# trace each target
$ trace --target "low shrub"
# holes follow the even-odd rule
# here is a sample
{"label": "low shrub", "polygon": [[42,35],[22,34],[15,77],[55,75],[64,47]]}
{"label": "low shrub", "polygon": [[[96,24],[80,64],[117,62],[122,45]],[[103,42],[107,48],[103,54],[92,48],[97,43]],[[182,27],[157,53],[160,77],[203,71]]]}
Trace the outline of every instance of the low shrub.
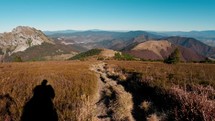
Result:
{"label": "low shrub", "polygon": [[164,63],[171,64],[175,64],[180,62],[180,52],[178,48],[176,48],[170,55],[169,57],[164,60]]}
{"label": "low shrub", "polygon": [[135,58],[131,55],[126,53],[122,53],[116,52],[118,53],[115,53],[114,59],[119,60],[135,60]]}
{"label": "low shrub", "polygon": [[81,53],[80,53],[69,59],[70,60],[78,60],[86,58],[92,56],[100,54],[102,50],[100,49],[91,49],[91,50]]}

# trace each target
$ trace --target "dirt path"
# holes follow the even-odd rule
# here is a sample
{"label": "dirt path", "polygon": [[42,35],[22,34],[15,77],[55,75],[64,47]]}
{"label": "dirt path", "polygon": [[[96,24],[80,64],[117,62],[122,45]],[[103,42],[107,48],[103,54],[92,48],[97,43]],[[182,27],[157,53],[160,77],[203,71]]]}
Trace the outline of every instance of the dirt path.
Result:
{"label": "dirt path", "polygon": [[96,103],[97,117],[99,121],[111,121],[116,120],[133,121],[132,111],[133,107],[132,96],[130,93],[126,92],[122,85],[117,84],[117,81],[110,78],[109,78],[107,69],[106,68],[106,64],[104,63],[99,63],[97,64],[92,66],[91,69],[92,70],[97,73],[99,82],[99,91],[98,89],[99,96],[98,100]]}
{"label": "dirt path", "polygon": [[96,117],[97,117],[99,121],[141,121],[152,120],[157,121],[162,119],[158,116],[164,115],[158,109],[158,108],[154,103],[153,92],[154,90],[145,86],[144,86],[138,81],[140,78],[137,73],[124,73],[119,69],[118,69],[113,64],[113,67],[102,62],[99,63],[94,65],[93,65],[91,69],[92,70],[97,73],[98,78],[99,88],[98,92],[99,96],[96,102],[96,107],[97,113]]}

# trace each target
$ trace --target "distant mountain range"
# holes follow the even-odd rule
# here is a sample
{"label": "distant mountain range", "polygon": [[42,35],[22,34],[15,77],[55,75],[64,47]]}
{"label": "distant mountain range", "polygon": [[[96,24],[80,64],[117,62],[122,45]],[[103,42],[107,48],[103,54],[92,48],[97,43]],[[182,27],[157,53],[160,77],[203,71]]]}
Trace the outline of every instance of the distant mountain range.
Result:
{"label": "distant mountain range", "polygon": [[76,30],[60,30],[58,31],[43,31],[44,34],[49,35],[60,34],[64,34],[71,33],[80,32]]}
{"label": "distant mountain range", "polygon": [[163,39],[168,41],[174,44],[179,45],[184,47],[189,48],[202,55],[209,57],[215,57],[215,47],[212,47],[205,44],[204,43],[193,38],[184,37],[180,37],[174,36],[175,37],[171,37],[163,38]]}
{"label": "distant mountain range", "polygon": [[[162,36],[153,34],[143,31],[138,31],[120,32],[102,31],[82,31],[84,32],[66,33],[58,33],[50,35],[48,36],[53,39],[61,41],[66,44],[79,44],[84,47],[89,49],[101,47],[99,48],[108,48],[115,49],[119,50],[129,44],[131,43],[128,41],[132,40],[137,37],[141,36],[145,36],[148,38],[162,38]],[[123,47],[113,47],[111,46],[116,46],[118,45]]]}
{"label": "distant mountain range", "polygon": [[177,36],[190,37],[198,39],[213,39],[214,41],[215,37],[215,30],[208,30],[206,31],[193,31],[187,32],[179,31],[165,32],[154,32],[152,33],[159,34],[160,34],[164,36]]}
{"label": "distant mountain range", "polygon": [[206,44],[211,45],[209,46],[214,46],[215,48],[215,30],[209,30],[205,31],[196,31],[184,32],[180,31],[166,32],[152,32],[152,33],[164,36],[174,36],[187,37],[194,38],[201,41]]}
{"label": "distant mountain range", "polygon": [[[194,38],[201,41],[202,42],[208,45],[213,46],[215,47],[215,30],[207,30],[205,31],[188,31],[190,32],[176,31],[160,32],[147,31],[143,31],[145,32],[156,35],[156,36],[160,36],[165,37],[174,36],[187,37]],[[82,31],[74,30],[69,30],[53,31],[44,31],[45,34],[49,36],[55,37],[62,36],[60,35],[65,36],[73,36],[70,34],[76,35],[77,33],[94,32],[101,32],[106,33],[104,32],[121,33],[125,33],[130,31],[107,31],[95,29],[93,30]],[[76,34],[73,34],[74,33]]]}
{"label": "distant mountain range", "polygon": [[[34,28],[28,27],[19,26],[8,33],[4,33],[0,34],[0,60],[3,60],[12,61],[14,57],[20,56],[24,61],[33,60],[64,60],[73,56],[77,53],[89,50],[95,48],[104,48],[131,54],[136,57],[144,59],[157,60],[162,60],[168,57],[175,48],[179,48],[181,53],[181,57],[183,61],[199,61],[203,60],[207,57],[215,58],[215,47],[210,46],[196,39],[191,37],[187,37],[175,36],[179,34],[175,33],[173,36],[169,36],[171,32],[167,35],[169,33],[162,33],[141,31],[118,32],[97,30],[83,31],[68,30],[64,31],[45,31],[46,35],[42,32]],[[213,31],[205,31],[201,35],[209,38],[213,38]],[[193,34],[199,32],[192,32],[193,36],[196,34]]]}
{"label": "distant mountain range", "polygon": [[[166,35],[153,32],[139,31],[120,32],[100,31],[82,31],[84,32],[80,32],[61,34],[54,34],[48,37],[54,38],[52,39],[58,40],[66,44],[77,44],[81,46],[89,49],[96,48],[106,48],[120,51],[127,51],[138,44],[139,44],[146,41],[153,40],[157,41],[164,40],[165,40],[177,46],[190,49],[196,53],[206,57],[215,57],[215,53],[214,48],[194,38],[187,37],[173,36],[168,36]],[[204,33],[205,37],[207,35],[211,35],[208,37],[212,37],[212,33],[210,34],[206,34],[206,30]],[[208,31],[209,33],[212,31]]]}

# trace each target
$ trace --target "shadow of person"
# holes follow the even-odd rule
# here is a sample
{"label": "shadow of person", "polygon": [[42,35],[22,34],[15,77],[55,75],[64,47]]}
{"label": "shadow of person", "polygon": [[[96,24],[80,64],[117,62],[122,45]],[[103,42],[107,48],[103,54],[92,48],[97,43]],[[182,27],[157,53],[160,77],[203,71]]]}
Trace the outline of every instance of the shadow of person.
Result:
{"label": "shadow of person", "polygon": [[48,80],[43,80],[41,84],[41,85],[36,86],[33,90],[34,95],[33,96],[25,105],[23,111],[23,113],[21,117],[21,121],[58,121],[58,118],[57,113],[55,109],[53,104],[52,99],[54,99],[55,95],[54,89],[53,89],[51,85],[47,85]]}

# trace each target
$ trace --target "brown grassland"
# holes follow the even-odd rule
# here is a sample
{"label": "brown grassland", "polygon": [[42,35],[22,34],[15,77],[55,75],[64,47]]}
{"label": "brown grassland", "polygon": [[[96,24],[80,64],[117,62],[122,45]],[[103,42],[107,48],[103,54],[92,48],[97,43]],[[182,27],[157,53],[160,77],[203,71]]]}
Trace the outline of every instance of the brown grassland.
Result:
{"label": "brown grassland", "polygon": [[[112,68],[111,65],[114,65],[114,72],[124,74],[119,76],[127,78],[117,82],[123,86],[125,90],[132,94],[135,107],[133,111],[138,110],[137,108],[143,108],[139,111],[144,111],[144,115],[136,113],[132,115],[138,120],[138,116],[148,116],[144,118],[152,121],[152,118],[162,119],[159,116],[159,106],[165,115],[169,115],[176,118],[171,120],[195,120],[196,118],[203,119],[207,121],[214,120],[215,118],[215,90],[214,92],[215,84],[215,64],[209,64],[187,63],[181,63],[173,65],[166,64],[159,62],[126,61],[125,61],[110,61],[105,61],[109,67],[106,68]],[[40,84],[43,79],[47,79],[49,84],[53,87],[56,95],[53,101],[55,107],[60,121],[76,121],[95,120],[95,116],[93,106],[98,95],[98,78],[94,72],[89,70],[93,63],[94,64],[98,63],[98,61],[49,61],[45,62],[34,62],[12,63],[0,63],[0,121],[3,121],[8,116],[15,121],[19,121],[25,104],[33,95],[32,91],[34,87]],[[137,73],[137,76],[129,78],[129,74],[136,73]],[[151,106],[158,107],[154,113],[151,109]],[[171,110],[161,106],[170,106],[172,112],[167,112],[166,109],[169,111]],[[142,98],[139,97],[148,95],[151,98]],[[138,101],[141,99],[141,103],[137,105]],[[114,76],[113,79],[118,80]],[[142,90],[145,91],[142,95]],[[161,101],[157,103],[156,100]],[[136,83],[133,81],[139,81]],[[125,99],[120,100],[126,100],[126,96]]]}
{"label": "brown grassland", "polygon": [[86,118],[90,119],[91,111],[89,114],[90,109],[86,109],[87,105],[92,101],[96,93],[97,89],[97,81],[96,77],[93,72],[89,71],[89,65],[93,62],[79,62],[71,61],[65,62],[37,62],[15,63],[4,63],[0,64],[0,119],[1,121],[5,119],[8,114],[12,119],[16,121],[20,120],[20,116],[21,116],[24,104],[32,97],[32,90],[35,86],[40,84],[43,79],[47,79],[49,84],[54,88],[55,93],[54,104],[58,114],[59,120],[84,120],[79,117]]}
{"label": "brown grassland", "polygon": [[[127,90],[133,94],[134,102],[136,102],[136,110],[140,111],[142,110],[142,114],[138,114],[140,118],[143,113],[147,118],[148,116],[147,120],[151,120],[152,116],[161,115],[158,119],[167,120],[181,120],[185,121],[196,120],[212,121],[215,120],[215,64],[184,63],[174,64],[166,64],[159,62],[151,62],[129,61],[107,61],[108,65],[118,65],[117,69],[119,73],[132,74],[132,76],[125,81],[127,82],[121,82]],[[142,109],[138,109],[140,106]]]}
{"label": "brown grassland", "polygon": [[150,62],[132,61],[107,61],[107,63],[112,64],[119,66],[122,70],[124,70],[128,72],[137,72],[141,73],[143,78],[151,80],[156,80],[152,83],[159,86],[169,87],[167,86],[172,86],[172,84],[178,84],[183,86],[185,84],[198,84],[205,85],[205,86],[209,85],[215,88],[215,64],[211,64],[193,63],[189,63],[171,64],[167,64],[160,62]]}

